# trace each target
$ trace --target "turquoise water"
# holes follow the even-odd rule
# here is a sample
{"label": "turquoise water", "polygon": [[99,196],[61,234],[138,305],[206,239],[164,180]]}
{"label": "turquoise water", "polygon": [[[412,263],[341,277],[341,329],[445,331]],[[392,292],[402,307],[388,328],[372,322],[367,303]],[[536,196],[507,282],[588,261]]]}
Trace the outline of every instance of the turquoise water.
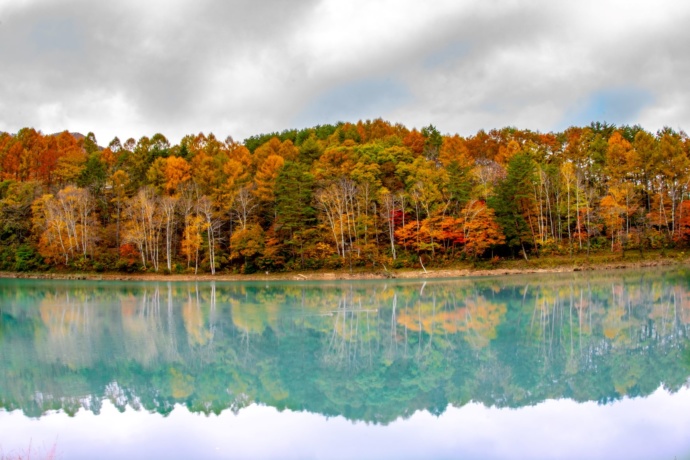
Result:
{"label": "turquoise water", "polygon": [[170,283],[20,280],[0,280],[0,457],[32,453],[32,459],[54,451],[63,458],[690,458],[690,270],[674,269],[445,280],[326,282],[222,282]]}

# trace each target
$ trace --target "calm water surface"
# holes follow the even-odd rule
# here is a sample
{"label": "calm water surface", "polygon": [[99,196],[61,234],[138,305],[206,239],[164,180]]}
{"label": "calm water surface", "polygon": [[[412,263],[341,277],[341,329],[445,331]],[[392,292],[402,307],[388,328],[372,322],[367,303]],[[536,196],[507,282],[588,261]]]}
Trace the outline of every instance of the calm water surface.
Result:
{"label": "calm water surface", "polygon": [[630,458],[690,459],[690,269],[675,269],[452,280],[240,283],[232,282],[160,283],[0,280],[0,456],[48,453],[54,449],[59,458]]}

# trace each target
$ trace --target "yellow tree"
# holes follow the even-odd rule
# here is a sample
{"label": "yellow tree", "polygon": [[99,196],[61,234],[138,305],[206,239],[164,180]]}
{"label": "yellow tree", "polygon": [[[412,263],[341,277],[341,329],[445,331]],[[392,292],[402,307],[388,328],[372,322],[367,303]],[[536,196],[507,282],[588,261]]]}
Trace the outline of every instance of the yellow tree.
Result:
{"label": "yellow tree", "polygon": [[211,132],[207,135],[200,133],[195,136],[186,136],[182,142],[184,149],[181,149],[179,156],[184,158],[189,161],[191,168],[191,175],[194,182],[200,193],[205,195],[214,196],[222,185],[223,179],[223,166],[228,158],[228,147],[235,144],[230,137],[224,142],[219,141]]}
{"label": "yellow tree", "polygon": [[611,187],[609,190],[609,194],[602,198],[600,205],[601,213],[604,222],[606,226],[607,232],[611,238],[611,251],[614,251],[615,242],[616,236],[620,237],[624,220],[622,216],[625,212],[625,207],[621,202],[621,190],[615,187]]}
{"label": "yellow tree", "polygon": [[503,165],[507,165],[514,156],[522,150],[520,143],[513,139],[508,142],[507,145],[500,145],[495,159],[498,163]]}
{"label": "yellow tree", "polygon": [[147,182],[150,186],[154,187],[157,193],[162,194],[165,190],[166,174],[165,176],[166,162],[167,164],[166,158],[159,157],[155,159],[149,168],[146,173],[146,178]]}
{"label": "yellow tree", "polygon": [[606,164],[609,180],[609,193],[616,196],[616,200],[625,210],[625,232],[626,240],[629,235],[630,223],[630,214],[636,211],[638,207],[633,184],[627,180],[634,177],[640,165],[632,145],[617,131],[609,138],[606,154]]}
{"label": "yellow tree", "polygon": [[61,184],[74,183],[81,174],[85,168],[88,157],[87,153],[80,147],[74,143],[67,140],[73,137],[67,133],[61,140],[65,144],[59,144],[59,156],[55,171],[55,176]]}
{"label": "yellow tree", "polygon": [[[665,225],[669,230],[669,236],[675,237],[677,230],[677,208],[682,198],[683,193],[687,190],[690,173],[690,158],[688,158],[687,145],[683,142],[685,135],[676,133],[668,129],[661,133],[659,144],[660,153],[662,160],[660,167],[660,194],[659,213],[664,217]],[[665,208],[667,204],[671,209],[667,212]],[[670,224],[668,221],[670,216]]]}
{"label": "yellow tree", "polygon": [[271,156],[279,156],[285,161],[291,161],[296,159],[299,154],[299,150],[293,145],[292,141],[288,140],[281,142],[277,137],[273,137],[267,142],[258,147],[255,151],[253,157],[253,162],[257,170],[261,168],[263,163]]}
{"label": "yellow tree", "polygon": [[72,186],[68,186],[58,192],[57,196],[45,195],[34,203],[34,228],[41,235],[39,241],[39,251],[48,259],[55,260],[56,253],[60,253],[65,260],[65,264],[79,256],[85,258],[91,253],[94,241],[93,220],[94,202],[88,190]]}
{"label": "yellow tree", "polygon": [[160,200],[151,187],[146,187],[139,190],[137,194],[128,200],[125,213],[127,217],[125,224],[123,242],[134,244],[137,248],[141,255],[144,268],[148,267],[147,262],[151,263],[156,272],[159,268],[159,257],[161,230],[162,224]]}
{"label": "yellow tree", "polygon": [[222,183],[222,167],[217,160],[206,153],[202,151],[191,159],[190,163],[193,181],[201,194],[212,194],[216,189],[218,184]]}
{"label": "yellow tree", "polygon": [[344,145],[336,148],[327,149],[313,165],[314,175],[317,180],[330,180],[335,177],[346,176],[353,170],[357,162],[356,154],[351,146]]}
{"label": "yellow tree", "polygon": [[172,268],[173,237],[175,233],[176,221],[176,211],[179,200],[179,193],[190,181],[192,177],[190,165],[183,157],[171,156],[166,158],[157,158],[147,172],[147,178],[150,184],[155,187],[158,192],[164,194],[163,198],[158,199],[157,214],[156,218],[160,223],[160,227],[165,227],[165,246],[166,264],[169,272]]}
{"label": "yellow tree", "polygon": [[265,246],[265,235],[263,229],[257,224],[249,224],[246,229],[241,229],[233,233],[231,240],[231,259],[244,259],[244,272],[249,272],[254,260],[262,254]]}
{"label": "yellow tree", "polygon": [[190,214],[186,217],[183,235],[183,239],[181,243],[181,252],[187,259],[187,267],[190,267],[192,259],[195,261],[194,273],[197,274],[198,270],[199,254],[203,240],[202,234],[205,230],[205,222],[203,217],[199,214]]}
{"label": "yellow tree", "polygon": [[50,204],[54,201],[54,196],[50,194],[45,194],[33,202],[32,207],[32,222],[34,234],[39,235],[38,249],[40,254],[49,262],[59,262],[64,259],[66,265],[69,261],[69,252],[67,248],[65,225],[59,215],[55,213],[55,208]]}
{"label": "yellow tree", "polygon": [[208,196],[202,196],[197,200],[196,207],[197,215],[201,216],[203,220],[203,229],[206,231],[208,256],[211,274],[215,276],[216,262],[215,258],[217,241],[217,235],[220,228],[220,221],[217,216],[218,216],[215,203]]}
{"label": "yellow tree", "polygon": [[234,201],[239,190],[244,187],[251,181],[252,171],[252,159],[249,151],[245,146],[232,144],[232,148],[229,151],[229,159],[223,166],[223,171],[225,178],[223,183],[218,192],[217,198],[226,212],[230,210],[231,205]]}
{"label": "yellow tree", "polygon": [[439,159],[443,166],[447,167],[454,162],[458,164],[462,167],[470,167],[473,163],[469,151],[463,138],[457,135],[451,136],[445,136],[440,148]]}
{"label": "yellow tree", "polygon": [[164,170],[165,184],[165,190],[168,195],[172,195],[176,193],[179,186],[188,182],[192,178],[190,164],[183,158],[175,156],[171,156],[166,159]]}
{"label": "yellow tree", "polygon": [[229,158],[224,166],[223,170],[227,178],[228,183],[232,186],[236,184],[240,185],[247,182],[252,172],[252,158],[248,149],[245,146],[239,145],[233,147],[229,152]]}
{"label": "yellow tree", "polygon": [[263,202],[270,203],[275,202],[274,189],[275,181],[285,161],[281,156],[275,155],[271,155],[263,162],[257,171],[255,178],[256,188],[254,192],[258,199]]}
{"label": "yellow tree", "polygon": [[616,184],[621,182],[625,179],[627,175],[634,173],[633,165],[635,160],[634,151],[631,144],[617,131],[609,138],[606,154],[606,164],[608,171],[610,180]]}

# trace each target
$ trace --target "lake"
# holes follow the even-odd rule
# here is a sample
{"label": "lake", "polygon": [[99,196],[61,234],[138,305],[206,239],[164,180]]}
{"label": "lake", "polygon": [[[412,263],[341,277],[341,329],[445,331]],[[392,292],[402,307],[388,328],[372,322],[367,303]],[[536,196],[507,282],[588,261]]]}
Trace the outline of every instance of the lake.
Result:
{"label": "lake", "polygon": [[690,268],[675,268],[480,278],[335,282],[126,282],[0,279],[0,457],[63,458],[516,458],[690,459]]}

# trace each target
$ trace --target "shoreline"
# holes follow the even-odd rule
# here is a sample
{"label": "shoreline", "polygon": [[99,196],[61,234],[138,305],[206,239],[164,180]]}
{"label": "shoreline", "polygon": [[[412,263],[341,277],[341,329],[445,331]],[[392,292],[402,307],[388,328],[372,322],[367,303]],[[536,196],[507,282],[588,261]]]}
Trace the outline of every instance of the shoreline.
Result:
{"label": "shoreline", "polygon": [[208,273],[201,274],[117,273],[24,272],[0,272],[0,279],[30,279],[128,281],[174,281],[178,282],[193,281],[322,281],[345,280],[406,279],[443,278],[457,278],[495,276],[511,276],[527,274],[538,274],[630,269],[669,266],[685,264],[689,261],[670,258],[663,258],[654,260],[636,260],[612,262],[554,266],[546,268],[536,267],[527,267],[511,268],[507,267],[485,268],[443,268],[422,270],[416,269],[403,269],[392,271],[359,271],[351,273],[347,271],[314,271],[238,274],[220,274],[212,275]]}

